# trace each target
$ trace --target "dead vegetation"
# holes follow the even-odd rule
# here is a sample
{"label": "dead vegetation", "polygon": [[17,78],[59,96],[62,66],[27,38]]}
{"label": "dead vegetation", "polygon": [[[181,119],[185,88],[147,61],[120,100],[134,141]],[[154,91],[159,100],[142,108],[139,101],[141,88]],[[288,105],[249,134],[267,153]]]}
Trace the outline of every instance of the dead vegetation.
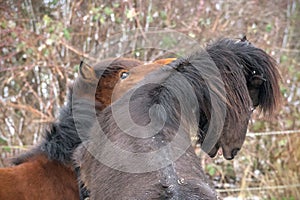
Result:
{"label": "dead vegetation", "polygon": [[[250,125],[249,131],[255,133],[259,132],[282,131],[277,134],[267,135],[263,133],[257,136],[249,135],[242,150],[234,161],[226,161],[222,158],[210,159],[203,155],[202,162],[207,172],[223,196],[238,196],[244,199],[258,197],[262,199],[286,199],[290,200],[299,198],[300,170],[299,132],[300,128],[300,34],[299,29],[300,5],[298,0],[292,0],[260,1],[256,0],[224,1],[219,0],[205,1],[201,0],[183,1],[145,1],[139,0],[117,1],[62,1],[52,0],[48,1],[34,0],[14,1],[0,1],[0,128],[0,146],[1,158],[4,159],[38,142],[45,126],[54,119],[60,106],[63,105],[68,85],[75,77],[81,59],[89,57],[89,53],[97,46],[102,45],[108,38],[120,33],[138,29],[141,34],[152,27],[172,29],[189,36],[203,45],[211,40],[221,37],[239,38],[246,34],[249,40],[256,45],[264,49],[273,56],[279,64],[282,77],[282,91],[284,102],[280,111],[271,119],[260,119],[257,114]],[[135,57],[141,60],[150,60],[159,55],[149,50],[138,53],[130,52],[127,56]],[[102,46],[102,53],[104,57],[112,46]],[[286,134],[286,130],[297,130],[290,134]],[[0,166],[5,164],[0,158]]]}

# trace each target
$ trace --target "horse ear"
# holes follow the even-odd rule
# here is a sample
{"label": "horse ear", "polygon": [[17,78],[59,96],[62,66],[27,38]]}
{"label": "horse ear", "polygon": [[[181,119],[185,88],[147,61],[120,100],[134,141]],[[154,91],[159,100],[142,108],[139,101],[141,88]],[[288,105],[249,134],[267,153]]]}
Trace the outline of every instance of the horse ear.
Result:
{"label": "horse ear", "polygon": [[245,42],[248,41],[246,35],[244,35],[240,40],[241,42]]}
{"label": "horse ear", "polygon": [[254,107],[258,106],[260,102],[259,101],[260,87],[261,89],[262,84],[266,81],[263,75],[254,75],[249,79],[248,86],[249,94],[252,100],[253,105]]}
{"label": "horse ear", "polygon": [[94,68],[86,63],[85,63],[82,61],[81,61],[79,69],[79,76],[85,80],[90,81],[97,80],[96,74]]}
{"label": "horse ear", "polygon": [[154,62],[155,64],[159,64],[164,65],[168,64],[177,59],[178,58],[165,58],[167,59],[163,59],[155,60]]}

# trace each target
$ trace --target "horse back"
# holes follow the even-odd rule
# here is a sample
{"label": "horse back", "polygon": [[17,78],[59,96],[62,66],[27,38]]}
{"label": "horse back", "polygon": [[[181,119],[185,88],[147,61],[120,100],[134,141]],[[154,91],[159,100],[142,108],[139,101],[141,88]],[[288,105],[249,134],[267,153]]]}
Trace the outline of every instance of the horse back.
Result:
{"label": "horse back", "polygon": [[6,168],[0,168],[0,199],[21,200],[37,200],[41,199],[48,200],[79,199],[79,195],[77,183],[76,176],[74,172],[71,168],[61,164],[56,161],[49,161],[45,155],[40,154],[23,163],[22,164]]}

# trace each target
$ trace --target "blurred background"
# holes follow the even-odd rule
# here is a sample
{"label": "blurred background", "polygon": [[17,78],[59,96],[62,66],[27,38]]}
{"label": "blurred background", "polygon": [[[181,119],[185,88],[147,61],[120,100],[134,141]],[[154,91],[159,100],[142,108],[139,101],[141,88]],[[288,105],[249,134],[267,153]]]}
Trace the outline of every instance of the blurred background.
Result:
{"label": "blurred background", "polygon": [[[8,165],[8,158],[28,149],[39,141],[46,126],[56,118],[59,108],[63,105],[68,85],[76,76],[80,60],[88,56],[97,46],[101,46],[104,53],[109,50],[110,46],[102,45],[108,38],[125,31],[140,29],[141,33],[152,27],[171,29],[187,35],[204,46],[211,41],[222,37],[241,38],[244,34],[255,45],[263,49],[275,58],[278,63],[282,78],[281,90],[283,97],[283,104],[281,110],[271,119],[265,119],[256,112],[250,124],[245,144],[234,161],[226,161],[221,156],[211,159],[206,156],[201,156],[199,160],[221,196],[245,199],[295,200],[300,198],[300,57],[300,0],[231,0],[227,1],[217,0],[206,1],[202,0],[147,1],[137,0],[110,1],[82,0],[26,0],[22,1],[12,0],[0,0],[0,158],[0,167]],[[126,56],[148,61],[160,57],[164,57],[163,52],[132,52]]]}

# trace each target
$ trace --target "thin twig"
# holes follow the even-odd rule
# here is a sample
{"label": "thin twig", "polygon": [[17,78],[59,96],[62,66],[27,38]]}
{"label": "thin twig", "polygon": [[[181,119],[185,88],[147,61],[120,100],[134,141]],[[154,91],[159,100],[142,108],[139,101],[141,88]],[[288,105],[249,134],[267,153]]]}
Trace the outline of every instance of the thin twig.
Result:
{"label": "thin twig", "polygon": [[44,119],[50,118],[44,114],[36,109],[35,109],[32,107],[28,105],[17,104],[9,102],[5,102],[5,103],[0,100],[0,103],[7,106],[8,107],[9,107],[25,110],[39,116]]}
{"label": "thin twig", "polygon": [[63,45],[65,47],[78,55],[82,56],[83,57],[87,58],[94,61],[97,61],[97,59],[92,57],[88,54],[83,52],[68,44],[63,40],[59,40],[59,43]]}
{"label": "thin twig", "polygon": [[251,132],[247,133],[247,136],[250,137],[261,136],[274,135],[278,135],[293,134],[300,133],[300,130],[284,130],[282,131],[277,131],[261,132],[256,132],[258,133]]}

